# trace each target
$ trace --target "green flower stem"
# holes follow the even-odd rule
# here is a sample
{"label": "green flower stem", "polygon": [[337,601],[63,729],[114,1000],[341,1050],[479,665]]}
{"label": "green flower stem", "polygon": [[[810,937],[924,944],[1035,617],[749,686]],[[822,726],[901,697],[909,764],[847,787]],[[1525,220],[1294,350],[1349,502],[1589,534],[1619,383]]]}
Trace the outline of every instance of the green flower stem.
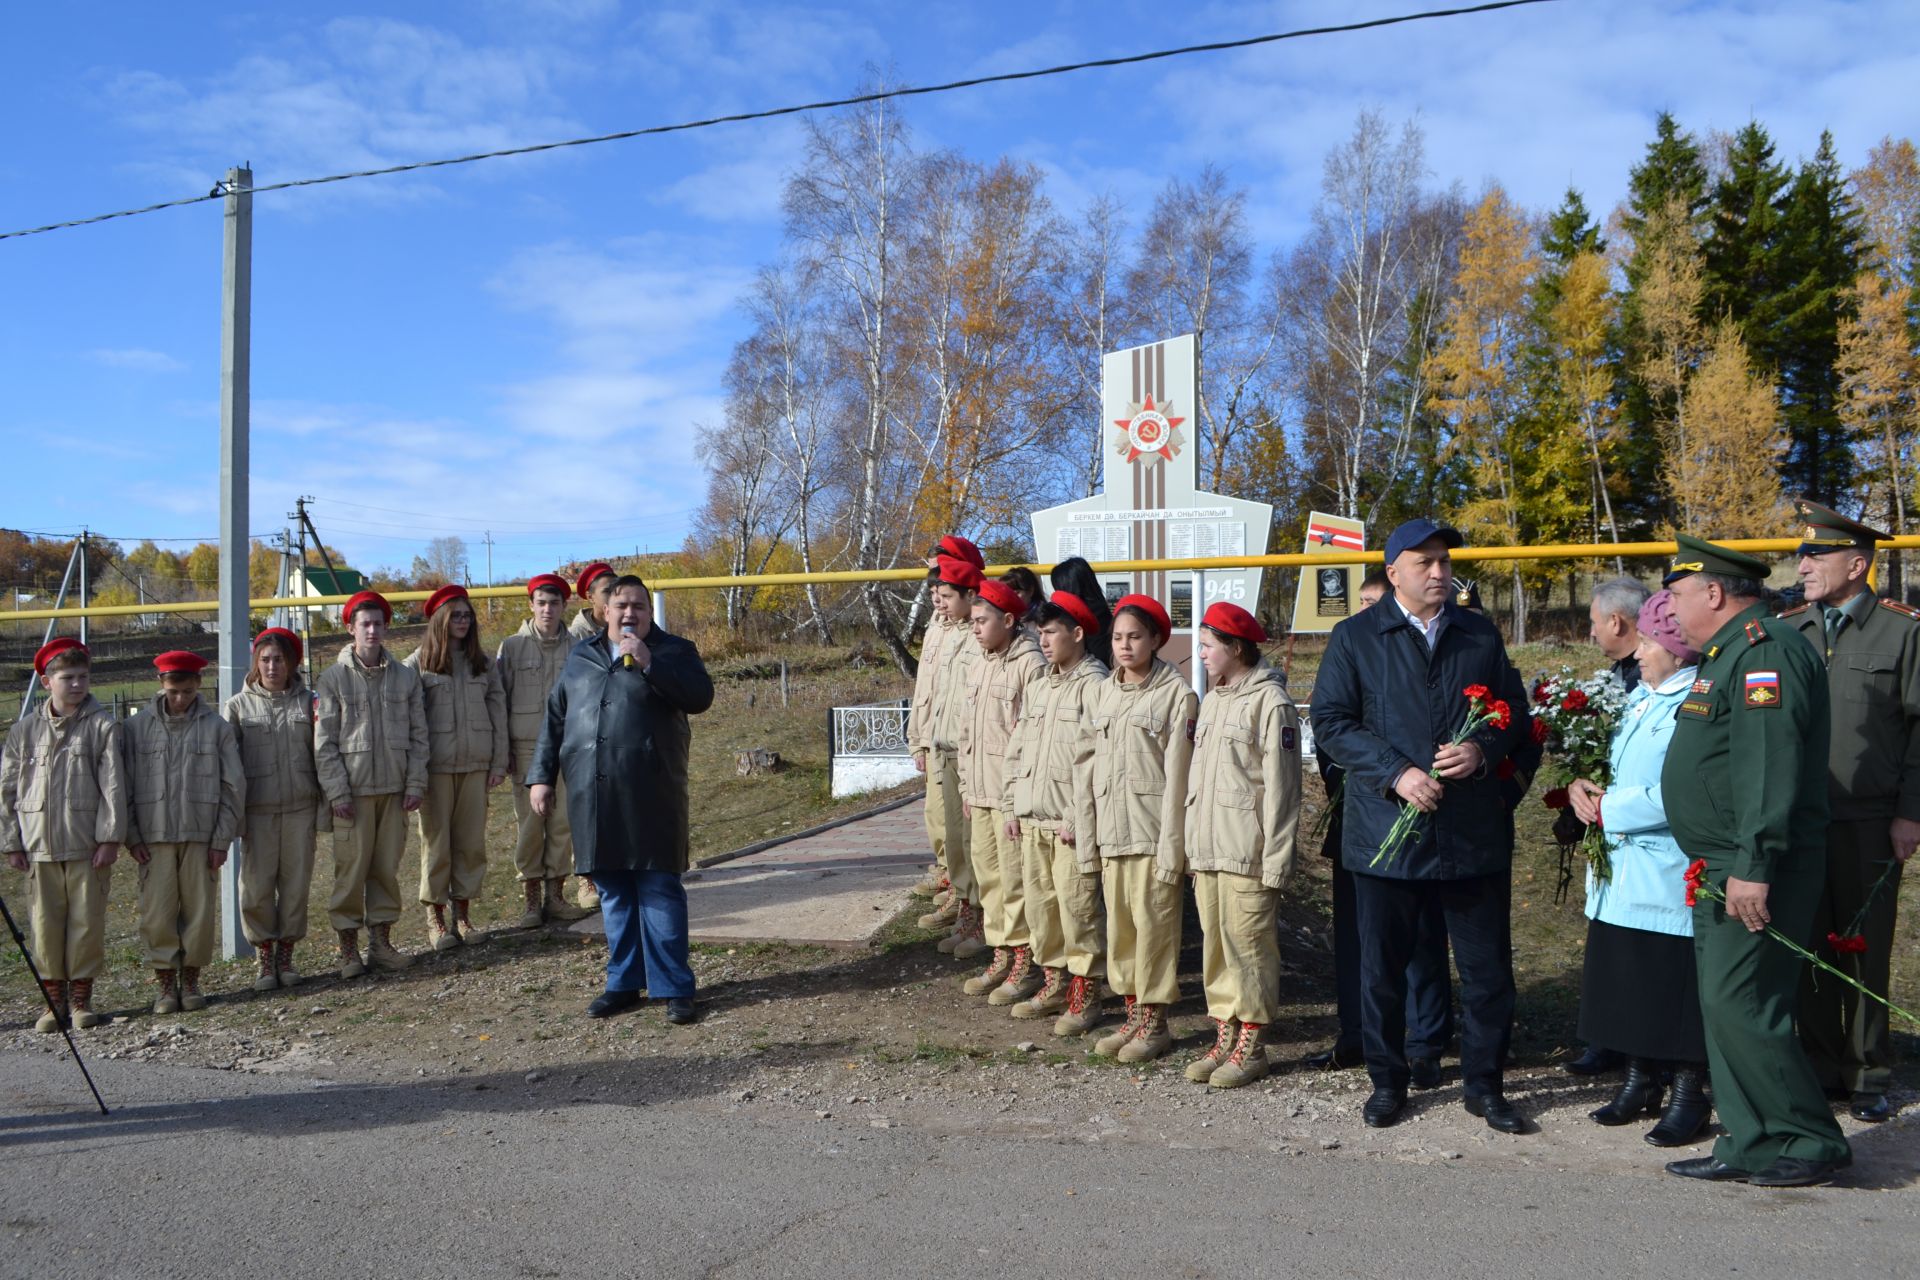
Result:
{"label": "green flower stem", "polygon": [[[1763,930],[1771,937],[1818,968],[1836,977],[1914,1025],[1920,1026],[1920,1018],[1872,991],[1852,976],[1829,964],[1811,951],[1783,934],[1770,925]],[[1697,893],[1724,904],[1726,898],[1721,890],[1702,879],[1695,889]]]}

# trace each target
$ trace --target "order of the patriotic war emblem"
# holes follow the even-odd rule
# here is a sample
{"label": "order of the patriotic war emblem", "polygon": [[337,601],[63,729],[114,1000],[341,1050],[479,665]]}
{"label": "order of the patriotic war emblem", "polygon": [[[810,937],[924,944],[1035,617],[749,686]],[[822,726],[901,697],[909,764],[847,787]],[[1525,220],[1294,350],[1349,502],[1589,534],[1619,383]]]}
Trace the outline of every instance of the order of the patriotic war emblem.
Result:
{"label": "order of the patriotic war emblem", "polygon": [[1171,459],[1177,456],[1186,439],[1179,429],[1186,419],[1169,415],[1170,405],[1156,405],[1153,397],[1149,394],[1142,403],[1131,407],[1130,417],[1114,419],[1113,424],[1117,431],[1116,451],[1129,463],[1144,455],[1150,458]]}

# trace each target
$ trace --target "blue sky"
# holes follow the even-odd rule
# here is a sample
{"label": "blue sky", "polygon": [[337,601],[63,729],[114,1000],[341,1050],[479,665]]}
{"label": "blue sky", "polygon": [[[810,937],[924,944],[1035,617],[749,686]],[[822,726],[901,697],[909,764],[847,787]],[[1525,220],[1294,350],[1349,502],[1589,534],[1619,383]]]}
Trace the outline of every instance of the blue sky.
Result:
{"label": "blue sky", "polygon": [[[279,531],[296,493],[313,494],[320,531],[358,565],[405,564],[437,533],[466,536],[483,578],[482,531],[492,530],[501,581],[584,554],[678,545],[705,487],[692,453],[693,424],[720,420],[720,373],[743,324],[735,299],[778,242],[780,183],[799,157],[799,125],[784,120],[261,196],[255,202],[253,530]],[[1172,5],[1145,0],[805,5],[538,0],[341,5],[38,5],[13,12],[0,62],[0,231],[205,192],[230,164],[250,162],[260,183],[835,96],[855,88],[869,63],[910,84],[1415,10],[1407,1]],[[1366,106],[1423,123],[1435,183],[1500,181],[1527,206],[1550,207],[1571,182],[1599,213],[1614,205],[1662,107],[1699,134],[1761,119],[1793,161],[1831,127],[1849,166],[1882,136],[1920,133],[1912,3],[1565,3],[919,99],[905,109],[917,143],[1036,162],[1064,212],[1105,191],[1145,207],[1166,179],[1214,161],[1246,186],[1262,256],[1297,236],[1317,195],[1321,159]],[[0,244],[0,430],[10,462],[0,524],[36,530],[197,539],[216,531],[221,217],[215,203]]]}

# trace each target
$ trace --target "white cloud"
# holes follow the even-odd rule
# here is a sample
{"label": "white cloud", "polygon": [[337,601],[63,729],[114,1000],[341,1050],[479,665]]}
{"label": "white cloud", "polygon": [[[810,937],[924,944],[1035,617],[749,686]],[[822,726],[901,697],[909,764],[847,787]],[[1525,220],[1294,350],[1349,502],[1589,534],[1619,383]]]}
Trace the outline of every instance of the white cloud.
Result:
{"label": "white cloud", "polygon": [[163,352],[142,348],[95,348],[86,353],[88,359],[95,363],[109,367],[144,373],[170,373],[186,370],[187,364]]}

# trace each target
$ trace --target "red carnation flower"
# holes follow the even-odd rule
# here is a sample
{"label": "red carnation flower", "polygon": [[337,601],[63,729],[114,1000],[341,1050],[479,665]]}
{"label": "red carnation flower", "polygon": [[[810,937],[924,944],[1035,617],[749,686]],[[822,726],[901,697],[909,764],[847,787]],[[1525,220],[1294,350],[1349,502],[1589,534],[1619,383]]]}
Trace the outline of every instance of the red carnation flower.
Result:
{"label": "red carnation flower", "polygon": [[1510,758],[1502,760],[1496,769],[1495,774],[1496,778],[1503,781],[1511,779],[1516,771],[1515,762]]}
{"label": "red carnation flower", "polygon": [[1511,707],[1505,700],[1494,700],[1491,705],[1491,716],[1489,723],[1495,728],[1503,730],[1508,728],[1511,723]]}
{"label": "red carnation flower", "polygon": [[1566,695],[1561,704],[1563,710],[1572,711],[1579,711],[1587,707],[1589,699],[1584,690],[1574,689]]}
{"label": "red carnation flower", "polygon": [[1685,902],[1688,907],[1696,906],[1698,892],[1703,887],[1706,870],[1706,863],[1704,859],[1695,859],[1689,866],[1685,874],[1686,892]]}
{"label": "red carnation flower", "polygon": [[1841,935],[1830,931],[1827,937],[1828,945],[1836,954],[1847,954],[1852,953],[1863,954],[1869,949],[1866,940],[1862,935]]}
{"label": "red carnation flower", "polygon": [[1532,742],[1536,745],[1544,745],[1550,733],[1550,726],[1545,719],[1536,719],[1531,722],[1530,734]]}
{"label": "red carnation flower", "polygon": [[1483,702],[1489,697],[1489,690],[1487,686],[1480,684],[1473,684],[1465,687],[1462,692],[1466,698],[1473,702]]}
{"label": "red carnation flower", "polygon": [[1565,809],[1570,807],[1570,797],[1569,790],[1565,787],[1559,787],[1549,790],[1543,797],[1543,804],[1550,809]]}

